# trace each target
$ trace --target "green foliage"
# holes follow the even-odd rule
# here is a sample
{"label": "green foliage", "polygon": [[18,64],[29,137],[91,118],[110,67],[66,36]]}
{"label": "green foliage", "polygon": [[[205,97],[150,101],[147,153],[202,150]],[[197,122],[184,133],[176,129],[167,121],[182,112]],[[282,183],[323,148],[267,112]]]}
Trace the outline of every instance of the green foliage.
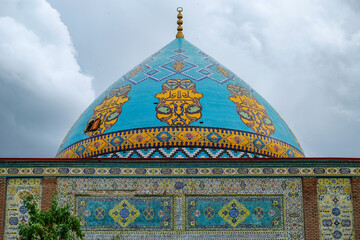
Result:
{"label": "green foliage", "polygon": [[22,240],[67,240],[84,239],[84,235],[81,230],[80,222],[75,216],[70,214],[70,205],[66,204],[65,206],[59,206],[58,200],[56,196],[53,197],[51,207],[49,210],[39,210],[38,205],[33,195],[29,195],[24,202],[24,204],[27,209],[30,216],[30,220],[28,223],[20,224],[18,228],[20,236]]}
{"label": "green foliage", "polygon": [[123,240],[124,238],[123,239],[122,234],[118,234],[120,235],[117,235],[110,239],[113,240]]}

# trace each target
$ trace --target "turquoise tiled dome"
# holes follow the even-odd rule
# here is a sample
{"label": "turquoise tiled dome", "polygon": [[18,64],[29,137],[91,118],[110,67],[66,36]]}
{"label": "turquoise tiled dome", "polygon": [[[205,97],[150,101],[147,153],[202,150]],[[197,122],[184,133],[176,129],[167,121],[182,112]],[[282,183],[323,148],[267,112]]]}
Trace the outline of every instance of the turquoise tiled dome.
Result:
{"label": "turquoise tiled dome", "polygon": [[62,158],[80,157],[159,158],[228,158],[251,157],[303,157],[304,155],[298,142],[284,121],[268,103],[255,91],[236,75],[190,43],[181,37],[176,39],[131,70],[112,85],[89,106],[75,123],[64,139],[56,156]]}

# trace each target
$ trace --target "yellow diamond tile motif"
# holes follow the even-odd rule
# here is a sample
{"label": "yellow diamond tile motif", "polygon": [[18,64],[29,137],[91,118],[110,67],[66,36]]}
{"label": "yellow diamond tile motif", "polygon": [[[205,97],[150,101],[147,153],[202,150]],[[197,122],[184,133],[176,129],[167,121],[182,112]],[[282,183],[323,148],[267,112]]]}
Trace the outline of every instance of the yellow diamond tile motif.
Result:
{"label": "yellow diamond tile motif", "polygon": [[246,137],[239,135],[231,135],[227,137],[227,139],[231,144],[235,145],[244,146],[248,144],[249,142],[249,141]]}
{"label": "yellow diamond tile motif", "polygon": [[199,141],[202,137],[201,134],[195,131],[185,131],[181,133],[178,136],[178,138],[182,140],[184,142],[195,142]]}
{"label": "yellow diamond tile motif", "polygon": [[113,218],[115,222],[119,223],[122,227],[127,227],[130,223],[134,222],[136,218],[140,216],[140,212],[136,209],[134,205],[130,204],[127,200],[122,200],[119,204],[115,205],[113,209],[109,211],[109,215]]}
{"label": "yellow diamond tile motif", "polygon": [[74,151],[70,149],[68,149],[64,154],[63,158],[73,158],[74,156]]}
{"label": "yellow diamond tile motif", "polygon": [[276,154],[280,156],[283,152],[284,151],[282,147],[281,148],[280,144],[276,143],[271,143],[269,146],[270,149],[272,153]]}
{"label": "yellow diamond tile motif", "polygon": [[130,140],[131,143],[136,144],[144,144],[150,141],[151,137],[146,133],[142,132],[144,133],[135,133],[131,136],[129,140]]}
{"label": "yellow diamond tile motif", "polygon": [[238,200],[233,199],[233,200],[223,206],[223,208],[218,212],[219,216],[223,218],[225,222],[229,223],[232,227],[236,227],[239,224],[245,221],[245,220],[250,214],[249,210],[245,208],[245,206],[237,201]]}
{"label": "yellow diamond tile motif", "polygon": [[104,140],[100,139],[97,139],[99,140],[93,142],[89,145],[88,149],[93,152],[94,151],[98,151],[102,149],[106,146],[106,142]]}

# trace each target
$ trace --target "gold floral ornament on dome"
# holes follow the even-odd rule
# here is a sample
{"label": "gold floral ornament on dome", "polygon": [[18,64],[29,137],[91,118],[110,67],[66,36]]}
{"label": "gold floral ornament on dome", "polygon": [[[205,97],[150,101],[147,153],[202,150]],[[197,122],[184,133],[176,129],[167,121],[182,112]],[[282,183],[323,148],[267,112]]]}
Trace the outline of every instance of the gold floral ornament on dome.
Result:
{"label": "gold floral ornament on dome", "polygon": [[180,61],[177,61],[173,66],[174,69],[179,72],[180,71],[184,68],[184,64]]}
{"label": "gold floral ornament on dome", "polygon": [[113,90],[108,94],[104,98],[101,103],[94,108],[92,116],[88,120],[84,133],[91,137],[96,136],[102,134],[107,130],[111,128],[117,121],[122,111],[122,106],[130,99],[127,95],[131,89],[131,85],[125,85],[127,86],[120,87]]}
{"label": "gold floral ornament on dome", "polygon": [[162,92],[154,96],[159,99],[159,103],[156,107],[156,115],[159,120],[168,124],[171,126],[187,126],[191,123],[196,121],[201,118],[202,107],[199,100],[204,96],[196,91],[196,86],[191,80],[183,79],[176,79],[172,80],[169,80],[162,85]]}
{"label": "gold floral ornament on dome", "polygon": [[275,128],[271,119],[266,112],[266,108],[257,101],[253,94],[246,89],[239,86],[228,84],[227,88],[232,95],[228,98],[236,104],[236,110],[244,124],[255,132],[263,135],[270,136],[275,132]]}

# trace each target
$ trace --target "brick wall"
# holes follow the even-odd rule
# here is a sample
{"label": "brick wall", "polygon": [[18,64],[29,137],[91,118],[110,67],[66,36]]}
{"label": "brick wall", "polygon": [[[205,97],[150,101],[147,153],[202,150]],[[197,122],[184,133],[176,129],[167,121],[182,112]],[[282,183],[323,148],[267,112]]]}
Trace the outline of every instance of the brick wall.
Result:
{"label": "brick wall", "polygon": [[43,180],[42,200],[42,209],[45,210],[49,209],[51,206],[51,201],[54,194],[56,190],[57,184],[57,178],[55,177],[44,177]]}
{"label": "brick wall", "polygon": [[3,239],[4,234],[5,220],[5,216],[6,198],[6,178],[4,177],[0,177],[0,239]]}
{"label": "brick wall", "polygon": [[305,221],[304,225],[305,229],[305,239],[308,240],[317,240],[320,238],[319,223],[319,219],[317,199],[317,181],[316,177],[303,177],[302,179],[303,189],[304,221]]}
{"label": "brick wall", "polygon": [[355,229],[355,237],[358,237],[355,239],[359,239],[360,237],[360,177],[353,177],[352,180],[352,186],[353,204],[354,223]]}

